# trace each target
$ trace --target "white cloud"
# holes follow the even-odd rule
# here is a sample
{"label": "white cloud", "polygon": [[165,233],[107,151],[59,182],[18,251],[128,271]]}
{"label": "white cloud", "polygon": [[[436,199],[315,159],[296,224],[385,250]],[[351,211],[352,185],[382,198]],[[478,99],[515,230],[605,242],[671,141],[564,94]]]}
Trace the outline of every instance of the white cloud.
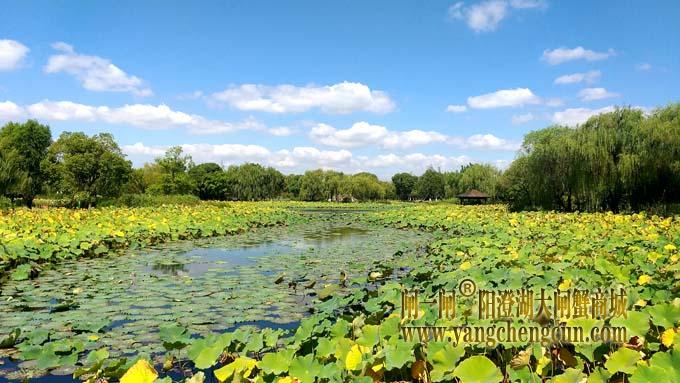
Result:
{"label": "white cloud", "polygon": [[[164,104],[157,105],[145,104],[130,104],[119,107],[95,106],[76,103],[69,101],[55,101],[45,100],[25,107],[28,116],[34,118],[55,121],[82,121],[126,125],[152,130],[163,130],[179,128],[186,128],[189,133],[198,135],[227,133],[244,130],[263,132],[278,136],[284,136],[293,134],[293,129],[286,127],[278,127],[270,128],[263,123],[251,117],[238,122],[229,122],[217,120],[211,120],[199,115],[186,113],[174,110]],[[22,108],[10,102],[1,103],[7,111],[13,104],[12,110],[22,110]],[[0,118],[3,113],[0,109]]]}
{"label": "white cloud", "polygon": [[641,63],[636,65],[636,70],[641,71],[648,71],[652,69],[652,65],[648,63]]}
{"label": "white cloud", "polygon": [[545,0],[510,0],[510,6],[517,9],[526,9],[539,8],[543,8],[547,7],[547,4]]}
{"label": "white cloud", "polygon": [[276,127],[274,128],[267,129],[269,133],[275,136],[280,136],[280,137],[293,135],[295,130],[287,127]]}
{"label": "white cloud", "polygon": [[461,148],[470,149],[499,150],[516,151],[519,147],[519,143],[513,142],[505,139],[499,138],[491,134],[477,134],[469,137],[462,142]]}
{"label": "white cloud", "polygon": [[[420,174],[430,167],[438,168],[444,171],[456,170],[466,164],[479,162],[466,155],[456,156],[446,156],[438,154],[409,153],[401,155],[390,153],[372,156],[355,156],[349,151],[345,149],[337,150],[323,150],[313,147],[297,147],[273,151],[262,146],[258,145],[224,144],[184,144],[180,145],[185,153],[190,154],[196,163],[215,162],[226,166],[248,162],[255,162],[267,166],[272,166],[286,173],[301,173],[307,170],[323,168],[352,173],[363,171],[373,172],[383,179],[388,179],[395,173],[405,171]],[[147,146],[139,142],[132,145],[123,145],[123,150],[135,163],[140,164],[163,154],[167,148],[163,146]],[[501,160],[491,162],[500,168],[507,165],[508,161]]]}
{"label": "white cloud", "polygon": [[461,1],[457,2],[448,8],[449,17],[453,19],[464,20],[468,27],[477,32],[488,32],[496,30],[501,21],[508,16],[510,8],[519,9],[545,8],[546,4],[544,0],[490,0],[467,6]]}
{"label": "white cloud", "polygon": [[468,105],[473,108],[484,109],[504,107],[516,107],[528,104],[537,104],[541,102],[540,98],[534,94],[529,88],[516,88],[514,89],[510,89],[502,90],[478,96],[470,97],[467,100]]}
{"label": "white cloud", "polygon": [[392,153],[360,159],[362,167],[369,169],[376,170],[382,168],[395,169],[392,171],[409,171],[417,174],[421,173],[429,167],[438,168],[443,171],[456,170],[462,166],[475,161],[467,156],[449,157],[437,154],[432,154],[414,153],[403,155],[398,155]]}
{"label": "white cloud", "polygon": [[495,30],[500,22],[506,16],[507,10],[507,3],[504,1],[493,0],[475,4],[469,7],[465,7],[463,2],[456,3],[449,8],[449,14],[452,18],[464,20],[470,28],[477,32],[487,32]]}
{"label": "white cloud", "polygon": [[466,111],[467,109],[468,108],[464,105],[448,105],[446,109],[447,112],[454,113],[462,113]]}
{"label": "white cloud", "polygon": [[579,108],[571,108],[554,113],[552,120],[558,124],[570,126],[575,126],[584,123],[591,117],[598,114],[611,112],[615,109],[612,105],[597,109]]}
{"label": "white cloud", "polygon": [[[180,145],[185,153],[190,154],[196,163],[212,162],[223,163],[227,165],[248,162],[256,162],[268,166],[274,166],[280,169],[296,167],[302,167],[308,169],[350,166],[352,159],[352,153],[347,150],[340,150],[336,151],[322,150],[312,147],[295,147],[290,150],[286,149],[273,151],[259,145],[225,144],[202,144],[184,144]],[[140,142],[123,146],[123,151],[130,156],[141,157],[147,160],[163,154],[168,147],[162,146],[147,146]]]}
{"label": "white cloud", "polygon": [[512,116],[511,120],[513,125],[517,125],[526,123],[535,119],[535,117],[532,113],[529,113],[525,114]]}
{"label": "white cloud", "polygon": [[201,91],[195,91],[188,93],[184,93],[177,95],[177,99],[182,100],[195,100],[199,99],[203,97],[203,92]]}
{"label": "white cloud", "polygon": [[606,59],[614,55],[615,53],[611,48],[606,52],[598,52],[586,49],[580,46],[573,48],[568,48],[562,47],[551,50],[545,50],[542,56],[542,60],[546,61],[551,65],[557,65],[566,62],[576,60],[597,61]]}
{"label": "white cloud", "polygon": [[518,143],[496,137],[490,134],[478,134],[468,137],[449,136],[433,131],[414,130],[406,131],[392,131],[383,126],[370,124],[365,122],[359,122],[352,125],[349,129],[339,130],[327,124],[318,124],[310,130],[309,137],[315,142],[327,146],[345,148],[354,148],[370,146],[375,146],[385,149],[401,150],[435,143],[444,143],[460,149],[503,150],[515,150],[519,147]]}
{"label": "white cloud", "polygon": [[0,39],[0,71],[7,71],[16,69],[20,67],[29,50],[27,47],[15,40],[4,39]]}
{"label": "white cloud", "polygon": [[583,89],[578,93],[582,101],[591,101],[604,99],[618,97],[619,94],[607,91],[605,88],[597,87],[599,88],[587,88]]}
{"label": "white cloud", "polygon": [[95,107],[87,105],[75,103],[70,101],[58,101],[54,102],[48,100],[29,105],[26,108],[31,117],[39,119],[60,121],[77,120],[93,121],[97,120],[97,110],[104,110],[109,108],[103,107]]}
{"label": "white cloud", "polygon": [[76,53],[72,46],[62,42],[57,42],[51,46],[61,53],[50,56],[47,64],[44,69],[46,73],[58,73],[62,72],[70,74],[79,80],[84,88],[88,90],[100,92],[128,92],[141,97],[149,96],[154,93],[145,85],[143,80],[137,77],[128,74],[115,65],[109,60],[97,56],[89,55],[84,55]]}
{"label": "white cloud", "polygon": [[564,104],[564,101],[560,98],[551,98],[544,101],[545,105],[549,107],[556,107],[560,106]]}
{"label": "white cloud", "polygon": [[14,103],[10,101],[0,102],[0,121],[6,121],[15,120],[24,115],[24,111],[21,107]]}
{"label": "white cloud", "polygon": [[343,114],[361,111],[377,113],[388,113],[395,109],[395,105],[386,92],[373,90],[361,83],[343,82],[334,85],[320,86],[309,85],[304,87],[289,85],[270,86],[253,84],[247,84],[231,87],[221,92],[212,94],[209,99],[215,103],[225,103],[240,110],[249,111],[257,111],[273,113],[294,113],[303,112],[317,108],[326,113]]}
{"label": "white cloud", "polygon": [[165,147],[155,147],[145,146],[142,142],[138,142],[132,145],[124,145],[122,149],[127,155],[131,155],[154,156],[152,157],[162,156],[165,152],[167,148]]}
{"label": "white cloud", "polygon": [[354,124],[349,129],[339,130],[329,125],[320,123],[313,127],[310,131],[309,137],[316,142],[328,146],[349,148],[376,145],[383,148],[406,148],[419,145],[424,145],[437,142],[445,142],[447,138],[445,135],[431,131],[414,130],[401,132],[391,131],[384,126],[374,125],[362,121]]}
{"label": "white cloud", "polygon": [[595,70],[582,73],[575,73],[561,76],[555,79],[554,82],[556,84],[571,84],[584,82],[587,83],[592,83],[596,81],[600,78],[601,74],[600,70]]}

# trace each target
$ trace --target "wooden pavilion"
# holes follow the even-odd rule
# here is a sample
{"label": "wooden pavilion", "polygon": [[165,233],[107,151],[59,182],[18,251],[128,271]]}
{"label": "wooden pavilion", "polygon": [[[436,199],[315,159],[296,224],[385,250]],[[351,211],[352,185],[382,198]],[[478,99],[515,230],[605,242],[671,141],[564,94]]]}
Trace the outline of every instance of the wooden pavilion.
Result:
{"label": "wooden pavilion", "polygon": [[487,202],[490,196],[478,190],[474,189],[469,189],[466,193],[458,194],[457,197],[459,199],[461,204],[479,204]]}

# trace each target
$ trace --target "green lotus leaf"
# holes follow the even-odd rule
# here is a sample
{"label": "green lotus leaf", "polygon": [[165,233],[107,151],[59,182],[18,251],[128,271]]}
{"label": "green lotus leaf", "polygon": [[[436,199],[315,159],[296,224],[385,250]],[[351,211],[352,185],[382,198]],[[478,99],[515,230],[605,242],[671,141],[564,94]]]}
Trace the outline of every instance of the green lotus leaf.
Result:
{"label": "green lotus leaf", "polygon": [[605,368],[612,374],[619,372],[630,374],[635,370],[637,363],[641,358],[640,352],[624,347],[620,347],[617,351],[613,353],[605,363]]}
{"label": "green lotus leaf", "polygon": [[485,356],[476,355],[464,360],[454,369],[453,376],[459,378],[461,383],[500,383],[503,379],[503,375],[497,366]]}

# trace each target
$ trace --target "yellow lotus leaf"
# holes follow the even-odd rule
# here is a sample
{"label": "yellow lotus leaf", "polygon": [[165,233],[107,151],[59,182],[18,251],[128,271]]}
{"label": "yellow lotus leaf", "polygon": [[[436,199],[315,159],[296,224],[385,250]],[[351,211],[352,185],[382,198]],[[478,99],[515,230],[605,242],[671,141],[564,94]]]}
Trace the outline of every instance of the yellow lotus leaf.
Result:
{"label": "yellow lotus leaf", "polygon": [[359,369],[361,365],[362,359],[362,355],[366,352],[368,352],[368,348],[360,346],[356,344],[352,346],[345,359],[345,365],[346,369],[351,371]]}
{"label": "yellow lotus leaf", "polygon": [[671,328],[666,330],[661,334],[660,338],[661,342],[664,346],[669,347],[673,344],[674,339],[676,335],[676,330]]}
{"label": "yellow lotus leaf", "polygon": [[558,290],[564,291],[568,290],[572,285],[572,279],[565,279],[564,281],[559,284],[558,288],[560,289]]}
{"label": "yellow lotus leaf", "polygon": [[472,266],[471,262],[467,261],[465,261],[460,265],[460,269],[463,271],[470,269]]}
{"label": "yellow lotus leaf", "polygon": [[661,257],[661,254],[653,251],[651,253],[650,251],[647,255],[648,260],[654,263]]}
{"label": "yellow lotus leaf", "polygon": [[240,357],[235,359],[232,363],[228,364],[223,367],[219,369],[214,371],[215,376],[219,382],[224,382],[236,374],[238,374],[242,377],[248,377],[256,366],[258,362],[253,359],[245,357]]}
{"label": "yellow lotus leaf", "polygon": [[644,274],[639,277],[637,282],[639,286],[640,285],[644,285],[652,281],[652,277]]}
{"label": "yellow lotus leaf", "polygon": [[144,359],[140,359],[129,369],[127,371],[120,380],[120,383],[152,383],[157,379],[158,375],[156,371],[153,367],[148,361]]}
{"label": "yellow lotus leaf", "polygon": [[671,252],[676,250],[677,249],[675,245],[669,243],[664,246],[664,250]]}

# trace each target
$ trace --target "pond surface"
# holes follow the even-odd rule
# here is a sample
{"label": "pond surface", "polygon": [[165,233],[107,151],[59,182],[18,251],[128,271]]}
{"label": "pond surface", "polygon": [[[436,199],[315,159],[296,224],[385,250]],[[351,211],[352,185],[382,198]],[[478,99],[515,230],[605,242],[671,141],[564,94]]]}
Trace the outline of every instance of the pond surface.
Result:
{"label": "pond surface", "polygon": [[[121,255],[67,262],[42,273],[34,280],[8,283],[0,288],[0,339],[15,328],[21,328],[24,334],[39,330],[49,331],[50,340],[81,338],[87,351],[107,346],[112,357],[141,353],[156,354],[164,351],[157,332],[160,325],[178,322],[188,327],[192,333],[203,335],[213,332],[222,332],[245,326],[278,328],[294,330],[315,302],[316,294],[325,284],[338,282],[342,270],[349,279],[366,276],[377,262],[390,260],[398,252],[414,252],[429,242],[430,234],[371,225],[361,220],[361,213],[336,211],[331,213],[305,213],[311,219],[285,227],[261,228],[237,235],[196,241],[182,241],[151,248],[129,251]],[[0,361],[0,381],[20,377],[19,370],[33,368],[33,362],[17,363],[6,358]],[[66,368],[55,372],[59,374],[70,374],[72,369]]]}

